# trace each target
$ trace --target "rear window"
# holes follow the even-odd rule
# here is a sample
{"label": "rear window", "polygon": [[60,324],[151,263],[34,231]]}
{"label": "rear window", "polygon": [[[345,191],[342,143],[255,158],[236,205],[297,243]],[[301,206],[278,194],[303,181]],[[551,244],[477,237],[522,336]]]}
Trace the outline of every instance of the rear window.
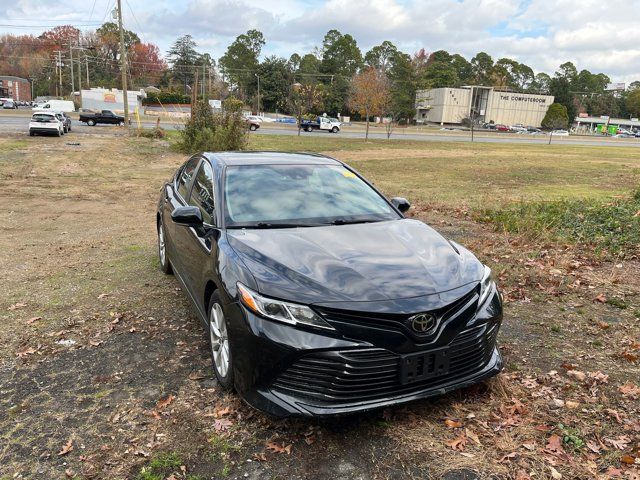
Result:
{"label": "rear window", "polygon": [[34,121],[47,122],[53,120],[54,117],[52,115],[43,113],[37,113],[32,116],[32,120]]}

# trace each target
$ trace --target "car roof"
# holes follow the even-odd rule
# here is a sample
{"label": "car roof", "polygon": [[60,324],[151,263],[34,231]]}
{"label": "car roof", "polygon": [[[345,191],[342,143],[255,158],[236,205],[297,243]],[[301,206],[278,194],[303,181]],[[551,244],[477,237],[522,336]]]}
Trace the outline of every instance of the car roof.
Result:
{"label": "car roof", "polygon": [[231,165],[235,166],[242,165],[299,165],[303,164],[310,165],[342,165],[340,161],[320,154],[310,153],[297,153],[285,152],[263,151],[253,151],[251,152],[205,152],[203,155],[213,162],[219,163],[223,165]]}

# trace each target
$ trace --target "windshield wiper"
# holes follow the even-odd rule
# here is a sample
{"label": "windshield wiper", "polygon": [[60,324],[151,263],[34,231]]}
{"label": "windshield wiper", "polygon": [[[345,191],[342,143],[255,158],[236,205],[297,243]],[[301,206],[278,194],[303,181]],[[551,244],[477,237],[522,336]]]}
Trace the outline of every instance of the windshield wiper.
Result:
{"label": "windshield wiper", "polygon": [[245,224],[231,225],[226,228],[233,229],[269,229],[288,228],[309,227],[320,226],[320,224],[293,223],[279,223],[260,222],[253,224]]}
{"label": "windshield wiper", "polygon": [[373,223],[378,222],[383,220],[375,219],[369,219],[351,220],[337,219],[329,223],[332,225],[345,225],[352,224]]}

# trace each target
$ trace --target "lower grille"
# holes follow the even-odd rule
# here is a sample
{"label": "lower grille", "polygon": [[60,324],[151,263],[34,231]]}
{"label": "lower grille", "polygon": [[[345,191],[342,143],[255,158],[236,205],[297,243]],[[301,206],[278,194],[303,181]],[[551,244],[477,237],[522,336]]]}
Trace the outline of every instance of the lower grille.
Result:
{"label": "lower grille", "polygon": [[483,368],[489,360],[495,346],[498,324],[494,323],[490,325],[486,324],[470,328],[459,333],[449,345],[449,372],[444,375],[404,385],[400,383],[400,366],[401,356],[387,350],[376,348],[353,350],[341,350],[309,353],[298,359],[276,379],[271,388],[277,391],[323,404],[371,401],[391,395],[409,394],[428,388],[436,388],[465,377]]}

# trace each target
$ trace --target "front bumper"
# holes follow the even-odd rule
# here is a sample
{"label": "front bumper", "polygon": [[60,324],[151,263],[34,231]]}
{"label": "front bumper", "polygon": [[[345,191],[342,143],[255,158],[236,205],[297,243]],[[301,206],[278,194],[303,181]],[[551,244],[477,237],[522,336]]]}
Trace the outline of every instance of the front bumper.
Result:
{"label": "front bumper", "polygon": [[[237,390],[250,405],[276,416],[328,416],[365,411],[438,395],[474,384],[501,372],[503,361],[495,343],[502,317],[501,295],[496,291],[483,307],[477,308],[477,296],[471,291],[466,310],[460,309],[458,316],[443,322],[442,330],[431,339],[417,338],[388,319],[379,324],[347,326],[343,317],[333,314],[332,321],[337,331],[305,330],[258,317],[236,302],[227,307],[233,310],[230,334]],[[432,351],[447,349],[449,362],[447,374],[434,375],[409,383],[402,380],[400,372],[408,355],[425,353],[425,363]]]}

